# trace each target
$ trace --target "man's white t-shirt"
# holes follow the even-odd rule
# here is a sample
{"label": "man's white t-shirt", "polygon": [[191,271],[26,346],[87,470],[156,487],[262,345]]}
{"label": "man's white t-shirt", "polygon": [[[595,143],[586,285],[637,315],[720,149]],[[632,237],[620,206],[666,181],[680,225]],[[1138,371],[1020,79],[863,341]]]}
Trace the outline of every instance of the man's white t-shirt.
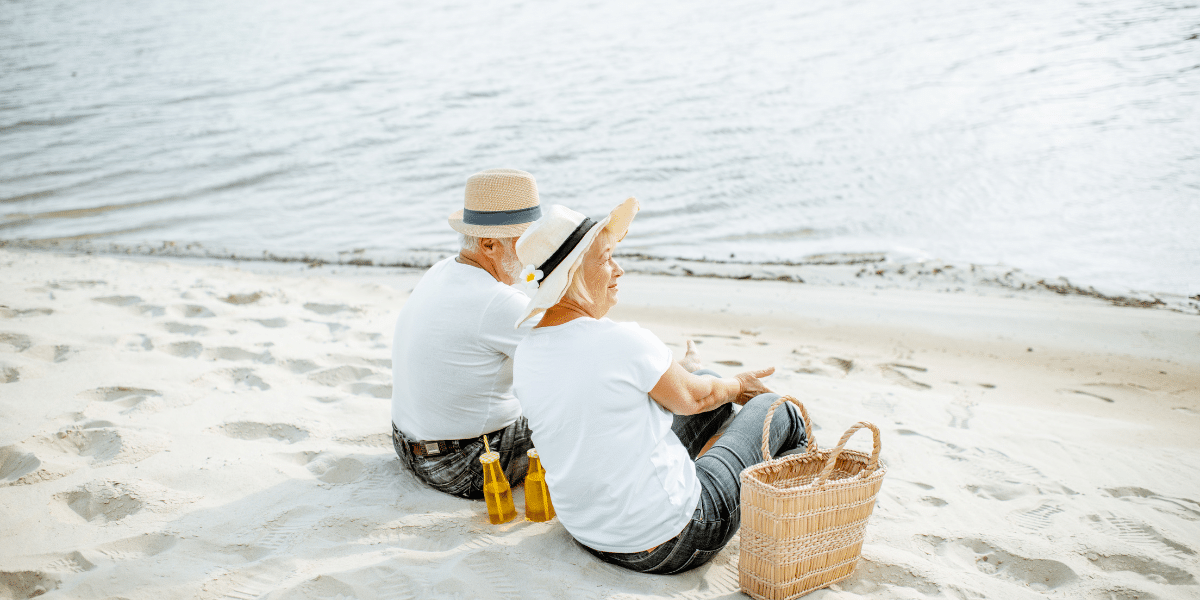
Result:
{"label": "man's white t-shirt", "polygon": [[459,263],[452,256],[437,263],[422,277],[401,310],[396,324],[392,356],[393,382],[392,421],[412,442],[471,438],[506,427],[521,415],[521,407],[512,391],[512,357],[519,342],[536,323],[535,319],[518,329],[512,325],[525,313],[529,300],[525,294],[498,281],[484,269]]}
{"label": "man's white t-shirt", "polygon": [[673,354],[658,338],[635,323],[618,323],[608,319],[580,318],[561,325],[532,330],[517,348],[513,385],[532,431],[532,438],[546,471],[546,480],[557,515],[570,534],[588,547],[603,551],[627,553],[648,550],[676,536],[690,520],[699,501],[701,485],[687,451],[671,429],[673,416],[648,395],[671,364]]}

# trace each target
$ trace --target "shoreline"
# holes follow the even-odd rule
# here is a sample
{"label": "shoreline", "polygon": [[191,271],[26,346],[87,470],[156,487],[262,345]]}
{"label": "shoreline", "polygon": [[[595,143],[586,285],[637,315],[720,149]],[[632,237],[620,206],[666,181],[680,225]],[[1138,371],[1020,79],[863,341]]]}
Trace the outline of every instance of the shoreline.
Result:
{"label": "shoreline", "polygon": [[[399,464],[388,435],[391,336],[396,314],[423,270],[54,253],[0,247],[0,505],[0,597],[159,600],[181,598],[466,597],[743,598],[737,583],[738,536],[706,566],[679,576],[642,576],[604,564],[578,547],[557,520],[489,525],[483,503],[452,498],[427,489]],[[694,338],[706,365],[725,376],[764,365],[778,368],[767,384],[806,402],[819,444],[828,448],[851,423],[866,419],[880,426],[888,474],[866,533],[862,562],[851,578],[809,597],[817,600],[965,597],[992,599],[1190,598],[1200,592],[1200,504],[1194,490],[1200,469],[1200,319],[1173,311],[1118,307],[1092,297],[994,290],[970,293],[632,273],[623,278],[613,319],[638,321],[678,353]]]}
{"label": "shoreline", "polygon": [[[748,262],[660,257],[639,253],[617,253],[626,272],[669,276],[743,280],[772,281],[878,289],[901,289],[986,295],[1003,294],[1027,294],[1089,297],[1115,306],[1165,310],[1200,316],[1200,293],[1190,296],[1173,293],[1076,285],[1064,277],[1039,277],[1005,265],[958,265],[938,260],[911,262],[896,261],[885,253],[830,253],[813,255],[804,261]],[[449,251],[416,249],[402,253],[375,253],[362,250],[338,252],[278,252],[206,247],[199,243],[154,242],[135,243],[99,242],[85,240],[0,240],[0,249],[8,249],[74,254],[176,259],[194,259],[239,263],[246,262],[393,269],[424,269],[453,253]]]}

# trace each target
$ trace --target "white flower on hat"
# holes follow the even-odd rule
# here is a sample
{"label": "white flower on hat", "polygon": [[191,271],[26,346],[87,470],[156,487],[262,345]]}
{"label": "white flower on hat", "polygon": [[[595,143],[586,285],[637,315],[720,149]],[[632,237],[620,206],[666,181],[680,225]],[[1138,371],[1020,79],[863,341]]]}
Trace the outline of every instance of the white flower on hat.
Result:
{"label": "white flower on hat", "polygon": [[544,278],[543,272],[536,269],[534,264],[527,264],[523,269],[515,286],[528,292],[530,296],[535,294],[539,286],[540,281]]}

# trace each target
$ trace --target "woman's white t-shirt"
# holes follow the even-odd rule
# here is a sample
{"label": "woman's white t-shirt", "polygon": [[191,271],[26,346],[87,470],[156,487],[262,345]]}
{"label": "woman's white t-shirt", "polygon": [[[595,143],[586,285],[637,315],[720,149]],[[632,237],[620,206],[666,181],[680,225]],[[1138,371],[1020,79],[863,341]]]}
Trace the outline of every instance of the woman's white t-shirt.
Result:
{"label": "woman's white t-shirt", "polygon": [[689,454],[671,429],[673,416],[648,395],[672,362],[672,352],[653,334],[634,323],[618,323],[608,319],[579,318],[562,325],[533,329],[517,348],[514,361],[514,390],[532,431],[532,438],[547,473],[546,479],[557,516],[573,537],[589,547],[603,551],[627,553],[648,550],[676,536],[690,520],[699,501],[701,486]]}

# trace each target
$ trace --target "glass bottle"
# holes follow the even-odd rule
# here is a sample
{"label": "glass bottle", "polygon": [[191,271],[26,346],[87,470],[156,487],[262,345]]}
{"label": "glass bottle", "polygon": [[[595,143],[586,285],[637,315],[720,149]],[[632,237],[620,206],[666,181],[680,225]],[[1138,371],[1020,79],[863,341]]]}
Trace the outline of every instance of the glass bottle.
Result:
{"label": "glass bottle", "polygon": [[531,449],[526,452],[529,458],[527,474],[525,480],[525,503],[526,519],[535,522],[543,522],[553,519],[556,514],[552,504],[545,478],[546,473],[541,463],[540,458],[536,449]]}
{"label": "glass bottle", "polygon": [[480,456],[484,475],[484,496],[486,503],[490,522],[495,525],[507,522],[516,517],[516,510],[512,498],[511,489],[499,464],[499,453],[489,450]]}

